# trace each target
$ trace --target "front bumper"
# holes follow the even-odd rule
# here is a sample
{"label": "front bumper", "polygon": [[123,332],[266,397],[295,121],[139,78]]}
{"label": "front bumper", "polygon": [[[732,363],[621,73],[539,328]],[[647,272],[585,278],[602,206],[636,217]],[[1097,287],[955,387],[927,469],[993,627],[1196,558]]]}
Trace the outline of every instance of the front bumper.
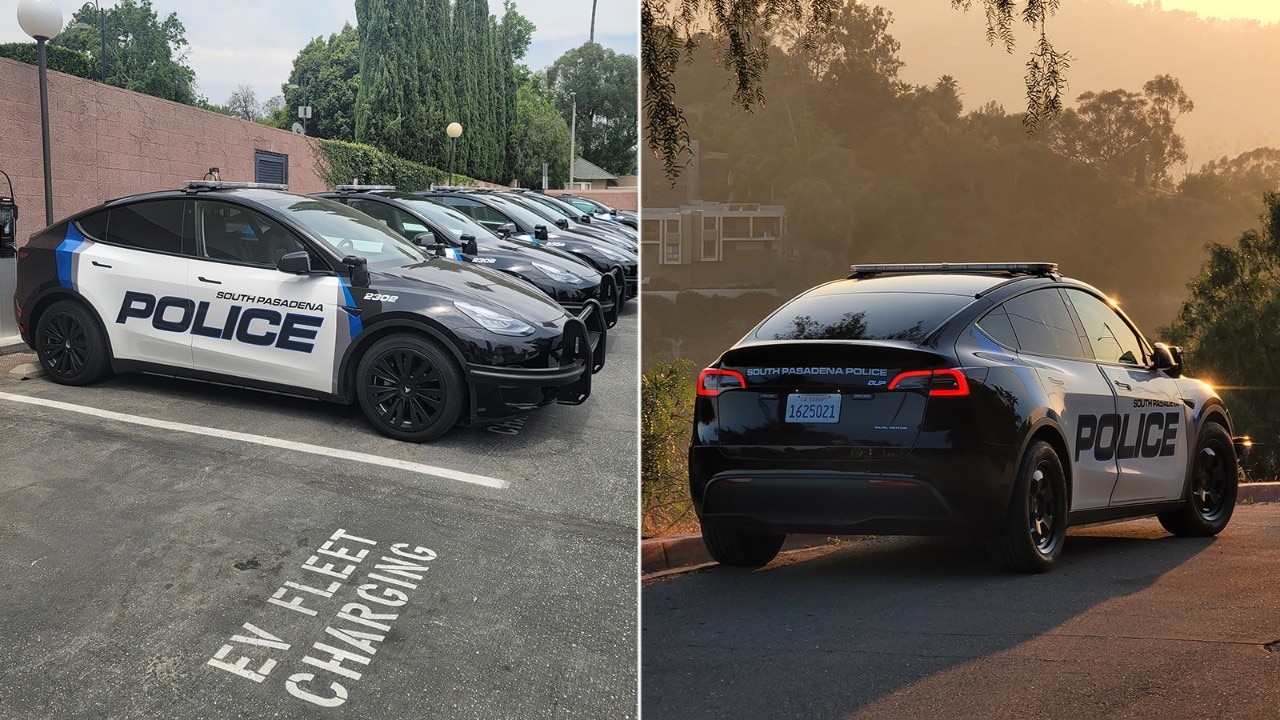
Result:
{"label": "front bumper", "polygon": [[599,302],[593,299],[585,301],[581,312],[566,323],[558,366],[543,368],[494,366],[471,363],[466,366],[465,375],[471,390],[471,420],[475,423],[497,420],[532,410],[554,402],[562,404],[581,404],[590,396],[592,375],[602,369],[605,363],[607,332],[604,312]]}

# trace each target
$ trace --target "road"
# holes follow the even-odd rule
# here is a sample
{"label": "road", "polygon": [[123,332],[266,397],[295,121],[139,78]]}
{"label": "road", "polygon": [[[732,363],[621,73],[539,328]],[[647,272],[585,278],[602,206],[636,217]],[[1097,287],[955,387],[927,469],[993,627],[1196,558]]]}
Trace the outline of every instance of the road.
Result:
{"label": "road", "polygon": [[593,395],[582,407],[553,406],[493,429],[457,429],[430,445],[405,444],[376,435],[356,408],[150,376],[119,376],[84,389],[0,377],[0,680],[0,718],[289,718],[633,718],[636,704],[636,397],[637,315],[634,304],[611,334],[607,366],[595,377]]}
{"label": "road", "polygon": [[647,720],[670,718],[1279,718],[1280,710],[1280,504],[1239,505],[1228,529],[1215,539],[1182,539],[1168,536],[1153,519],[1070,531],[1059,568],[1043,576],[1014,576],[995,572],[977,543],[944,539],[878,538],[852,542],[833,551],[786,557],[758,571],[713,567],[647,582],[642,592],[642,716]]}

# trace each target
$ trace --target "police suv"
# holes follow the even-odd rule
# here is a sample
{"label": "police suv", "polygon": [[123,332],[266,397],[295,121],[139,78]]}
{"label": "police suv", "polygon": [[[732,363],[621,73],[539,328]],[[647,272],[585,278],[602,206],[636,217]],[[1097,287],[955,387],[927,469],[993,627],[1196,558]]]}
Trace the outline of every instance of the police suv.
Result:
{"label": "police suv", "polygon": [[1237,455],[1229,412],[1211,386],[1183,375],[1180,349],[1149,343],[1110,299],[1089,285],[1061,277],[1054,263],[857,265],[849,278],[809,289],[775,311],[699,375],[689,469],[691,493],[709,552],[723,564],[760,566],[775,557],[787,533],[965,535],[986,538],[994,562],[1007,571],[1044,572],[1059,558],[1068,526],[1153,515],[1175,535],[1210,536],[1220,532],[1230,520],[1237,493]]}
{"label": "police suv", "polygon": [[555,402],[579,405],[590,395],[592,373],[604,365],[605,327],[599,302],[586,299],[580,316],[572,316],[531,284],[498,272],[429,253],[367,216],[334,201],[284,192],[284,186],[193,181],[182,190],[150,193],[112,200],[42,230],[18,254],[15,306],[20,332],[54,382],[87,385],[112,371],[149,371],[358,404],[375,429],[398,440],[423,441],[437,437],[459,422],[484,423]]}

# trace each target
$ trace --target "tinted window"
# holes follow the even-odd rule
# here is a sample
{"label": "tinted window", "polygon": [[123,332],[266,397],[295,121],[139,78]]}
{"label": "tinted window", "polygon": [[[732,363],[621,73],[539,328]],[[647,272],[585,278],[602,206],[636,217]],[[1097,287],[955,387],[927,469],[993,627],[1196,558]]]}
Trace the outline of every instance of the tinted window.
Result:
{"label": "tinted window", "polygon": [[91,214],[77,221],[77,224],[84,235],[96,240],[103,240],[106,236],[106,229],[109,211],[105,210]]}
{"label": "tinted window", "polygon": [[110,209],[103,241],[113,244],[166,253],[179,254],[183,251],[182,242],[185,200],[173,199],[142,202]]}
{"label": "tinted window", "polygon": [[1000,307],[989,313],[977,323],[979,328],[1002,345],[1012,349],[1019,349],[1018,341],[1010,320],[1004,309]]}
{"label": "tinted window", "polygon": [[1103,362],[1142,365],[1146,364],[1142,343],[1138,336],[1119,314],[1112,309],[1107,303],[1093,295],[1079,290],[1067,290],[1067,296],[1076,310],[1084,329],[1087,343],[1092,349],[1096,359]]}
{"label": "tinted window", "polygon": [[1018,346],[1022,351],[1039,354],[1079,358],[1086,357],[1072,321],[1060,293],[1055,288],[1027,293],[1003,304],[1018,342]]}
{"label": "tinted window", "polygon": [[403,200],[401,201],[441,226],[447,232],[452,234],[454,240],[460,241],[461,235],[470,235],[478,238],[487,238],[495,234],[491,231],[477,223],[470,217],[453,208],[438,205],[422,200]]}
{"label": "tinted window", "polygon": [[430,200],[463,213],[490,230],[494,230],[498,227],[511,221],[506,216],[487,206],[470,199],[454,196],[447,196],[443,197],[432,197]]}
{"label": "tinted window", "polygon": [[[276,221],[250,209],[219,201],[195,200],[196,256],[207,259],[237,262],[274,268],[285,254],[306,250],[304,243],[295,235]],[[313,264],[318,260],[313,255]]]}
{"label": "tinted window", "polygon": [[761,340],[816,340],[827,339],[856,340],[863,339],[920,341],[954,313],[972,301],[972,296],[918,293],[883,293],[870,292],[802,295],[781,308],[758,327],[754,335]]}
{"label": "tinted window", "polygon": [[385,224],[345,205],[328,199],[277,194],[263,197],[260,201],[281,213],[287,213],[291,220],[307,228],[341,256],[356,255],[363,257],[370,263],[389,262],[403,263],[420,262],[429,258],[425,252],[388,228]]}

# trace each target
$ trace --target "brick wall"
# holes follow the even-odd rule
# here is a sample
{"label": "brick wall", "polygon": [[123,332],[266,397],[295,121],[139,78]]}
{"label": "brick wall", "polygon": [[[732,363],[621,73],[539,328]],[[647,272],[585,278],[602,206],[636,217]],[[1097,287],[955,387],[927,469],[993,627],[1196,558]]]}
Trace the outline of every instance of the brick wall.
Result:
{"label": "brick wall", "polygon": [[[48,72],[54,221],[109,199],[134,193],[179,187],[186,180],[202,178],[209,167],[220,167],[223,181],[253,181],[255,149],[288,155],[290,191],[308,193],[327,189],[315,170],[315,153],[310,138],[52,71]],[[12,178],[15,197],[20,209],[19,245],[45,225],[38,75],[36,67],[0,57],[0,168]],[[8,193],[7,185],[0,185],[0,193]]]}
{"label": "brick wall", "polygon": [[574,194],[589,198],[619,210],[637,211],[639,206],[639,198],[638,187],[629,187],[625,188],[613,188],[605,190],[581,190],[569,191],[552,189],[547,192],[552,195],[563,194]]}

